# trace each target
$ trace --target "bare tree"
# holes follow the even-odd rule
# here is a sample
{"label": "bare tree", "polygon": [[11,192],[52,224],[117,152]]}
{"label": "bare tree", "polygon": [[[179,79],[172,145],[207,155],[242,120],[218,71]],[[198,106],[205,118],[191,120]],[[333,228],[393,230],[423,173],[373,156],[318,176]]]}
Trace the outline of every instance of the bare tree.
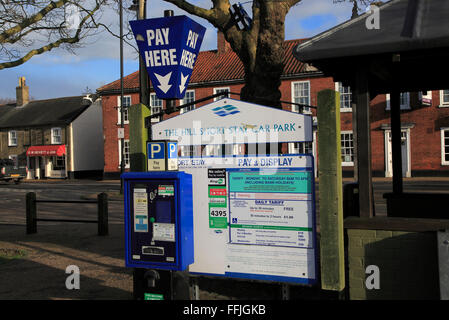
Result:
{"label": "bare tree", "polygon": [[16,67],[26,62],[34,56],[39,55],[57,48],[61,48],[73,53],[75,49],[83,45],[87,38],[105,30],[113,34],[109,26],[100,21],[105,8],[117,6],[117,0],[83,0],[79,1],[65,0],[0,0],[0,69]]}
{"label": "bare tree", "polygon": [[[189,13],[205,19],[222,32],[234,51],[243,62],[245,73],[245,85],[241,91],[241,99],[246,101],[279,107],[281,94],[279,87],[281,82],[280,78],[283,71],[283,47],[285,36],[285,18],[290,9],[302,0],[252,0],[252,26],[247,30],[239,30],[233,22],[229,9],[230,5],[229,0],[212,0],[212,8],[206,9],[195,5],[184,0],[163,0],[175,5]],[[362,0],[362,2],[370,2],[370,0]],[[348,0],[354,2],[359,0]]]}

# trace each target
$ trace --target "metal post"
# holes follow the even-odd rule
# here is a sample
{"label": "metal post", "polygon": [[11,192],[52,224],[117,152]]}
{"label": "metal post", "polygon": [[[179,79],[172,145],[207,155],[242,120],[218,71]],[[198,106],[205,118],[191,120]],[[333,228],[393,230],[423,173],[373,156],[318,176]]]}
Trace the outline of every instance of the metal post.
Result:
{"label": "metal post", "polygon": [[108,235],[108,197],[106,193],[101,193],[97,195],[98,207],[98,235],[100,236],[104,236]]}
{"label": "metal post", "polygon": [[[124,93],[124,89],[123,68],[124,70],[123,63],[123,9],[122,0],[119,0],[119,5],[120,27],[120,119],[120,127],[124,129],[124,98],[123,100]],[[125,165],[125,153],[124,138],[121,138],[121,155],[120,170],[120,174],[123,174]],[[120,179],[121,183],[120,184],[120,194],[123,194],[123,181],[124,180]]]}
{"label": "metal post", "polygon": [[[149,99],[149,83],[148,76],[143,58],[139,54],[139,83],[140,103],[148,107],[150,102]],[[137,19],[140,20],[146,19],[146,0],[139,0],[139,4],[137,14]]]}
{"label": "metal post", "polygon": [[[166,110],[174,109],[175,107],[175,99],[164,99],[166,102]],[[164,17],[172,17],[174,14],[173,10],[164,10]]]}
{"label": "metal post", "polygon": [[26,194],[26,234],[32,234],[37,233],[37,218],[36,199],[36,195],[34,192],[30,192]]}

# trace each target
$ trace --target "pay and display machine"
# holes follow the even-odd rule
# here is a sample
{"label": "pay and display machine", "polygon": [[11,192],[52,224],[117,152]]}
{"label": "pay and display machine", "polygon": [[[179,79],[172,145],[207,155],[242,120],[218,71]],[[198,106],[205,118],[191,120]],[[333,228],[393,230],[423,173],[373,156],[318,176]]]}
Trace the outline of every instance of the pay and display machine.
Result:
{"label": "pay and display machine", "polygon": [[171,270],[179,271],[186,270],[188,266],[194,262],[193,245],[192,175],[182,172],[134,172],[124,173],[121,177],[124,181],[126,256],[126,267]]}

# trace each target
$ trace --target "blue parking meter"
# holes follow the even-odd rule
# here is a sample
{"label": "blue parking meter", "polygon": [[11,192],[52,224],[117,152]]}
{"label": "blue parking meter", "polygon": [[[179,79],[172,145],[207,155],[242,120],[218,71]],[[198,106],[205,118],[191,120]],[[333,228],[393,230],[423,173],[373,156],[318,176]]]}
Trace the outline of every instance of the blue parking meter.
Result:
{"label": "blue parking meter", "polygon": [[182,172],[129,172],[121,175],[124,185],[124,196],[126,259],[126,267],[183,271],[194,262],[193,245],[192,175]]}

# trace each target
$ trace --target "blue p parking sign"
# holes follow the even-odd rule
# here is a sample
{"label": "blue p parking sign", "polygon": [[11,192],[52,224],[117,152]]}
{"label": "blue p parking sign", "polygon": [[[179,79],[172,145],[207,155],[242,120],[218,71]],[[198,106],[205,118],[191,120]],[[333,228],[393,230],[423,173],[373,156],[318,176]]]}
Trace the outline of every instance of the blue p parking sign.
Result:
{"label": "blue p parking sign", "polygon": [[166,171],[165,142],[148,142],[147,144],[148,164],[147,171]]}
{"label": "blue p parking sign", "polygon": [[167,160],[167,166],[168,170],[172,171],[173,170],[177,170],[178,168],[178,163],[177,159],[178,157],[178,153],[177,142],[167,142],[168,155]]}
{"label": "blue p parking sign", "polygon": [[177,156],[178,153],[177,142],[173,141],[147,141],[147,146],[148,164],[147,171],[174,171],[178,169]]}

